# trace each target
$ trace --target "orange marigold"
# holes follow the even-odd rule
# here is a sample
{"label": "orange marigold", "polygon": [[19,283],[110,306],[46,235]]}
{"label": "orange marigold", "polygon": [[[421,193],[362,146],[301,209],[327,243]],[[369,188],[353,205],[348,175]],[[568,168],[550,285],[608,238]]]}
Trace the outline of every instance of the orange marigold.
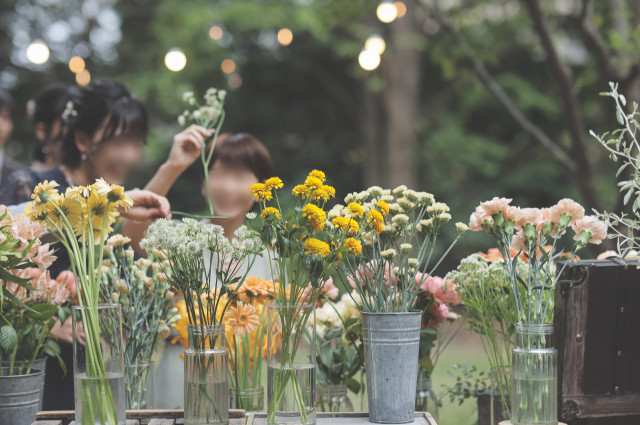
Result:
{"label": "orange marigold", "polygon": [[307,220],[308,224],[316,231],[321,231],[324,227],[326,219],[326,213],[322,209],[315,205],[311,204],[307,204],[303,209],[303,215]]}

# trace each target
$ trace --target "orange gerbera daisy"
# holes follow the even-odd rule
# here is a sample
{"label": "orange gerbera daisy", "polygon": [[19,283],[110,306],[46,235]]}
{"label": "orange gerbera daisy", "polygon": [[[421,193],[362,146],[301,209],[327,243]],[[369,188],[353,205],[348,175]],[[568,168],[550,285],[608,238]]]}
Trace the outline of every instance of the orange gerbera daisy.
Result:
{"label": "orange gerbera daisy", "polygon": [[240,301],[239,300],[236,307],[230,307],[225,316],[227,320],[226,325],[231,327],[230,332],[235,335],[240,336],[246,334],[250,334],[259,326],[259,317],[256,313],[255,308],[251,305],[245,304]]}

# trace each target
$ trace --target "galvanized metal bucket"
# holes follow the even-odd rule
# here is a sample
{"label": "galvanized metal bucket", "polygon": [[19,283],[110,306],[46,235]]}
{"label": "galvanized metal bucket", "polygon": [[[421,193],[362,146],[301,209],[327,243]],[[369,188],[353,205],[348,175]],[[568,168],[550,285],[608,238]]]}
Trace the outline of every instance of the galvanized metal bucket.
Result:
{"label": "galvanized metal bucket", "polygon": [[[42,411],[42,406],[44,394],[44,379],[46,376],[46,370],[47,356],[37,359],[35,359],[33,363],[32,370],[37,369],[42,370],[43,374],[39,406],[38,407],[38,411]],[[2,361],[1,365],[4,368],[8,368],[11,362],[7,361]],[[14,367],[18,367],[22,365],[23,361],[13,363]]]}
{"label": "galvanized metal bucket", "polygon": [[405,312],[373,313],[362,312],[363,339],[365,355],[365,365],[367,376],[367,390],[369,406],[369,421],[376,423],[406,423],[414,421],[420,335],[421,311]]}
{"label": "galvanized metal bucket", "polygon": [[3,368],[3,376],[0,376],[0,425],[30,425],[36,420],[36,414],[39,409],[40,398],[44,377],[44,371],[37,369],[32,369],[31,373],[27,375],[21,375],[5,376],[8,372],[8,368]]}

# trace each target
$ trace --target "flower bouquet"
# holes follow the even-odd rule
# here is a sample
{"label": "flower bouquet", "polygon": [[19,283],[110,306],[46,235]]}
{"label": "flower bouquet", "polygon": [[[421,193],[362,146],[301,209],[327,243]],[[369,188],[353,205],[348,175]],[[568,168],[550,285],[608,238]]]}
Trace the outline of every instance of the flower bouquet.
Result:
{"label": "flower bouquet", "polygon": [[[295,208],[287,215],[282,212],[277,191],[283,187],[282,181],[276,177],[254,185],[251,190],[260,206],[262,225],[259,229],[262,239],[269,248],[268,253],[273,277],[279,279],[274,302],[269,308],[269,342],[276,335],[281,335],[281,346],[278,352],[270,348],[268,366],[268,407],[267,420],[269,425],[299,420],[302,424],[315,423],[315,332],[309,338],[309,352],[303,356],[298,350],[303,344],[308,321],[314,322],[314,305],[325,283],[337,269],[342,261],[360,254],[362,247],[360,239],[364,229],[361,224],[369,225],[362,214],[351,218],[341,217],[327,224],[326,202],[335,196],[335,188],[325,184],[325,174],[315,169],[307,177],[304,183],[294,187],[292,192],[296,200]],[[266,205],[271,200],[275,200],[275,207]]]}
{"label": "flower bouquet", "polygon": [[[76,423],[84,425],[97,423],[114,425],[124,423],[125,416],[121,321],[119,306],[100,305],[100,286],[104,245],[121,208],[130,208],[133,203],[120,186],[107,184],[103,179],[98,179],[93,185],[68,188],[65,194],[58,194],[58,183],[46,181],[37,185],[32,195],[33,201],[28,204],[24,212],[34,220],[43,223],[68,252],[77,287],[79,307],[73,307],[74,333],[74,352],[76,404]],[[76,324],[81,322],[84,329],[84,341],[79,337]]]}
{"label": "flower bouquet", "polygon": [[167,275],[174,291],[184,295],[184,304],[189,324],[187,328],[189,345],[185,355],[185,424],[228,424],[229,387],[228,367],[228,353],[225,348],[225,333],[222,321],[231,300],[239,289],[238,283],[244,281],[255,260],[255,256],[262,252],[262,244],[256,233],[243,226],[236,230],[234,240],[228,241],[221,226],[185,218],[180,223],[162,219],[149,225],[146,238],[140,244],[148,252],[159,252],[167,260],[171,273]]}
{"label": "flower bouquet", "polygon": [[173,296],[167,274],[171,270],[166,263],[163,267],[161,260],[151,255],[148,259],[142,258],[134,261],[134,253],[131,247],[124,247],[130,242],[129,238],[117,234],[109,238],[105,247],[105,258],[102,268],[101,293],[103,299],[119,304],[123,313],[123,325],[125,373],[126,405],[128,409],[155,408],[146,402],[153,401],[153,397],[147,397],[148,381],[153,375],[152,356],[159,342],[168,336],[171,324],[177,320],[177,309],[173,307]]}
{"label": "flower bouquet", "polygon": [[[564,262],[557,271],[555,263],[566,256],[562,248],[564,235],[571,229],[574,238],[567,258],[572,259],[578,251],[589,243],[600,244],[606,236],[606,225],[595,217],[584,215],[584,209],[573,200],[563,199],[551,208],[519,208],[511,205],[511,199],[497,197],[478,206],[471,216],[469,228],[475,231],[484,230],[496,240],[500,254],[505,259],[501,264],[508,275],[511,295],[514,299],[517,314],[516,347],[512,353],[512,378],[513,386],[511,406],[513,424],[545,424],[557,421],[557,351],[552,345],[553,326],[549,322],[554,290],[568,262]],[[524,270],[520,262],[521,255],[526,263]]]}
{"label": "flower bouquet", "polygon": [[[415,386],[409,388],[405,382],[416,382],[422,318],[434,305],[447,304],[455,300],[455,287],[443,285],[437,289],[439,298],[425,293],[429,278],[466,229],[465,225],[457,223],[457,237],[433,266],[432,259],[438,236],[443,225],[451,220],[448,205],[434,200],[434,195],[409,189],[405,186],[400,186],[392,191],[374,186],[365,191],[348,195],[345,199],[346,207],[337,205],[331,214],[351,216],[357,214],[365,215],[372,226],[366,237],[362,256],[355,261],[349,260],[345,262],[350,286],[358,292],[362,318],[370,420],[378,422],[400,423],[412,420],[415,406]],[[364,208],[360,211],[351,207],[354,202],[364,203]],[[389,366],[387,360],[391,356],[397,358],[396,366]],[[421,294],[426,295],[422,300],[421,310],[417,310]]]}

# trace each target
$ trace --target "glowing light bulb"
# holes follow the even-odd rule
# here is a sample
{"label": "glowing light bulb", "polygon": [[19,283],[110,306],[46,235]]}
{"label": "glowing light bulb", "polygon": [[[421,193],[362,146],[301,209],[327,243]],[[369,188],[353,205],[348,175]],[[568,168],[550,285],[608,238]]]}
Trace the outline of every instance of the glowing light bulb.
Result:
{"label": "glowing light bulb", "polygon": [[222,71],[226,74],[232,74],[236,69],[236,63],[231,59],[226,59],[222,61],[221,66]]}
{"label": "glowing light bulb", "polygon": [[43,64],[49,59],[50,53],[48,46],[42,41],[36,40],[27,46],[26,53],[27,59],[31,62],[35,64]]}
{"label": "glowing light bulb", "polygon": [[364,45],[365,50],[369,50],[375,52],[380,55],[384,52],[386,48],[386,44],[384,40],[381,36],[377,34],[372,34],[374,35],[369,36]]}
{"label": "glowing light bulb", "polygon": [[405,16],[407,11],[407,7],[405,3],[402,1],[398,1],[400,0],[394,2],[395,5],[397,10],[397,18],[401,18]]}
{"label": "glowing light bulb", "polygon": [[219,40],[223,37],[224,33],[223,29],[219,26],[217,25],[213,25],[209,30],[209,35],[211,39],[215,40]]}
{"label": "glowing light bulb", "polygon": [[371,71],[375,69],[379,66],[381,60],[379,55],[375,51],[363,49],[359,55],[358,60],[359,64],[364,70]]}
{"label": "glowing light bulb", "polygon": [[383,0],[378,6],[376,12],[377,16],[380,21],[384,23],[388,23],[393,22],[397,18],[398,14],[398,10],[396,6],[393,1],[387,0]]}
{"label": "glowing light bulb", "polygon": [[91,79],[91,75],[89,71],[85,69],[83,69],[83,70],[77,73],[76,76],[76,81],[78,85],[82,86],[86,86],[90,83]]}
{"label": "glowing light bulb", "polygon": [[277,36],[278,41],[281,45],[285,46],[290,45],[293,39],[293,34],[291,30],[287,28],[283,28],[278,31]]}
{"label": "glowing light bulb", "polygon": [[74,74],[78,74],[79,73],[85,69],[85,62],[83,58],[79,56],[74,56],[70,59],[69,64],[69,68]]}
{"label": "glowing light bulb", "polygon": [[164,58],[165,64],[168,69],[174,72],[178,72],[182,70],[186,65],[187,60],[185,54],[179,49],[175,48],[168,51]]}

